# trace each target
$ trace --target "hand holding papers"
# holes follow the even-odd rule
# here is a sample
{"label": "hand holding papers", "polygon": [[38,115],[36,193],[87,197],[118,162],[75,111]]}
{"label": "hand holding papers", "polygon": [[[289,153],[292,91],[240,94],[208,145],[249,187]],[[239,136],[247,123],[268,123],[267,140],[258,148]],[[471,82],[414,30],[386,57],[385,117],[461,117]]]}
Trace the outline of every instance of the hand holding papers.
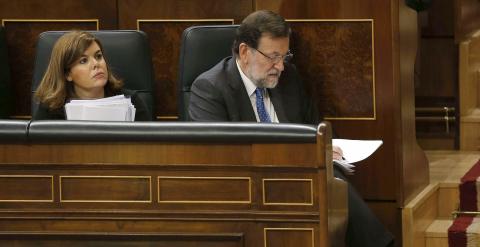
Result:
{"label": "hand holding papers", "polygon": [[66,104],[65,108],[67,120],[85,120],[108,121],[134,121],[135,117],[135,108],[131,102],[131,99],[126,97],[123,95],[118,95],[116,96],[93,100],[73,100]]}
{"label": "hand holding papers", "polygon": [[344,160],[334,160],[334,162],[338,164],[347,174],[351,174],[354,172],[353,168],[355,167],[352,163],[358,162],[367,158],[381,146],[383,142],[382,140],[360,140],[338,139],[332,139],[332,145],[342,148]]}

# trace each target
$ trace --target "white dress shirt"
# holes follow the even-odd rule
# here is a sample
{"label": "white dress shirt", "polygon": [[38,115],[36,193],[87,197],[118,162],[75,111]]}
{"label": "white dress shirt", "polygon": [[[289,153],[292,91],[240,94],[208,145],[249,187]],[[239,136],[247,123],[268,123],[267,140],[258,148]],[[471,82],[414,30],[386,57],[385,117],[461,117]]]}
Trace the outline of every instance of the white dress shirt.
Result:
{"label": "white dress shirt", "polygon": [[[236,60],[236,64],[241,77],[249,97],[256,116],[257,122],[260,122],[257,110],[256,103],[256,98],[255,91],[257,87],[243,72],[239,64],[239,60]],[[264,94],[263,96],[265,107],[266,110],[269,115],[272,122],[275,123],[279,123],[276,112],[275,113],[274,107],[270,99],[268,92],[268,90],[263,90]]]}

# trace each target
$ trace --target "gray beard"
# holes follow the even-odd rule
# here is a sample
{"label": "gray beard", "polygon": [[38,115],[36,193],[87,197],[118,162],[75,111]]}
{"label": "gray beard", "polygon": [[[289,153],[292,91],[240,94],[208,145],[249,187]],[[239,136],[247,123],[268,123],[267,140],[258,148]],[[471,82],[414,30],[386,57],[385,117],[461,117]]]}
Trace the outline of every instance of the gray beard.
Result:
{"label": "gray beard", "polygon": [[263,79],[264,80],[252,80],[252,81],[257,87],[262,88],[271,88],[269,89],[275,88],[278,83],[278,80],[273,84],[265,82],[267,81]]}
{"label": "gray beard", "polygon": [[247,76],[247,73],[246,75],[253,83],[256,87],[261,88],[267,88],[271,89],[276,87],[279,81],[279,79],[274,83],[273,84],[269,83],[267,83],[266,78],[264,78],[260,80],[255,80],[252,75],[251,77],[250,70]]}
{"label": "gray beard", "polygon": [[262,80],[257,80],[253,78],[251,71],[248,67],[247,69],[244,73],[252,82],[256,87],[261,88],[267,88],[271,89],[276,87],[279,81],[279,78],[275,83],[271,84],[266,82],[266,78],[260,79]]}

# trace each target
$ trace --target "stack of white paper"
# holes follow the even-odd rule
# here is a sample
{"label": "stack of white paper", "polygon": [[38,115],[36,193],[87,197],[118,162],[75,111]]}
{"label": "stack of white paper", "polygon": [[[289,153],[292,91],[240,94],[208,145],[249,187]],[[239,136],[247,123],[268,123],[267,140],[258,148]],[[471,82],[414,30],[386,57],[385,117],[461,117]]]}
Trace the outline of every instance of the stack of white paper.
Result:
{"label": "stack of white paper", "polygon": [[340,165],[340,166],[347,174],[351,174],[354,172],[353,168],[355,167],[352,163],[358,162],[367,158],[372,154],[383,144],[383,140],[360,140],[338,139],[332,139],[332,145],[337,146],[341,148],[343,152],[343,156],[344,160],[334,160],[336,164]]}
{"label": "stack of white paper", "polygon": [[123,95],[119,95],[100,99],[90,100],[72,100],[65,105],[67,120],[85,120],[108,121],[134,121],[135,117],[135,108],[131,102],[131,99],[126,97]]}

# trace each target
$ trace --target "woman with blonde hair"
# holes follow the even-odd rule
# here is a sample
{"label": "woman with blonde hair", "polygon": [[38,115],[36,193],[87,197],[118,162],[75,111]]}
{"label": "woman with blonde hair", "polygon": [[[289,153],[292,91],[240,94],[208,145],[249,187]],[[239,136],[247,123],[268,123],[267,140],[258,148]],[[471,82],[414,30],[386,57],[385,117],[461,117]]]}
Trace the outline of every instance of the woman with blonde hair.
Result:
{"label": "woman with blonde hair", "polygon": [[146,105],[134,92],[123,88],[123,82],[114,75],[108,65],[103,53],[103,49],[100,41],[93,35],[84,31],[72,31],[61,36],[54,45],[48,67],[35,93],[35,99],[39,101],[39,106],[33,117],[34,120],[49,119],[66,119],[64,107],[69,100],[76,99],[96,99],[123,94],[128,97],[131,96],[132,104],[136,107],[135,121],[147,121],[152,120],[152,114],[148,113]]}

